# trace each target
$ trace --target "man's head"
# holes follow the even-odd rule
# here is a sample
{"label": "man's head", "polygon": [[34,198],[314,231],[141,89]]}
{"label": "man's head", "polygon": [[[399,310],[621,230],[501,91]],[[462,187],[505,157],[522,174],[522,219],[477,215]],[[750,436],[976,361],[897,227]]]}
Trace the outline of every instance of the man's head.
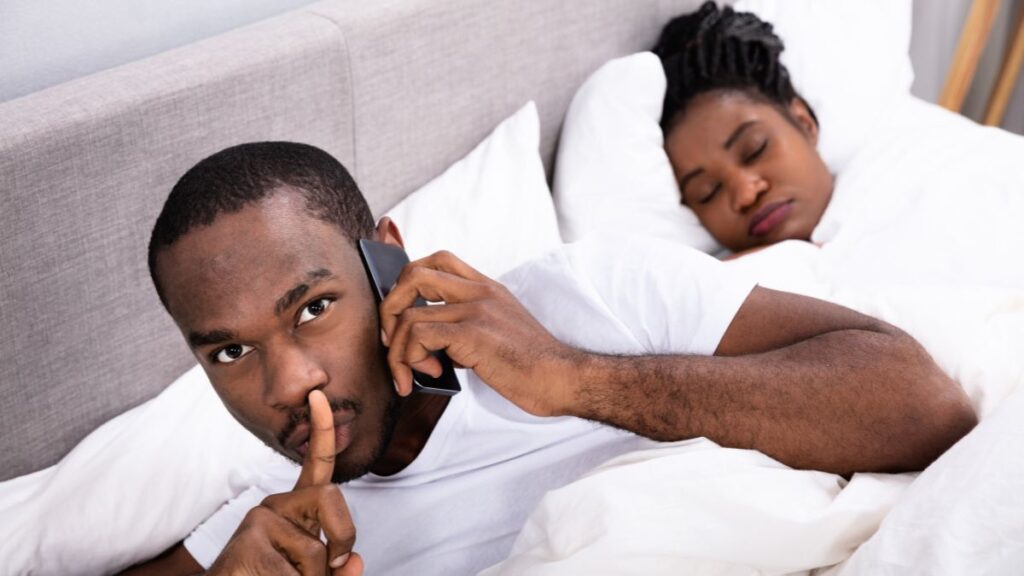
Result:
{"label": "man's head", "polygon": [[786,68],[779,59],[784,46],[770,25],[750,13],[736,12],[707,1],[698,11],[676,18],[665,27],[654,51],[662,61],[667,80],[662,119],[666,150],[681,188],[682,202],[692,208],[701,222],[721,244],[736,251],[789,239],[808,239],[830,201],[834,181],[817,151],[818,121],[812,109],[793,87]]}
{"label": "man's head", "polygon": [[149,246],[149,267],[157,292],[230,412],[250,431],[273,448],[295,460],[301,460],[309,430],[308,393],[317,387],[326,394],[334,410],[339,450],[334,480],[340,482],[366,473],[383,452],[393,431],[398,402],[380,344],[377,308],[356,247],[358,238],[370,238],[401,245],[396,227],[386,218],[375,231],[369,208],[347,170],[330,155],[312,146],[277,141],[234,146],[205,159],[187,172],[173,188],[156,223]]}

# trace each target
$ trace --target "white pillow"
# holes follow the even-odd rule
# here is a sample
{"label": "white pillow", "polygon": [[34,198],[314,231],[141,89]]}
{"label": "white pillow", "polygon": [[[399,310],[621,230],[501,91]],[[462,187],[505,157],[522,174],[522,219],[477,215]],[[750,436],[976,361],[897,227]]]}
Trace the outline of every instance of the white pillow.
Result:
{"label": "white pillow", "polygon": [[663,135],[659,124],[666,84],[665,75],[659,60],[653,53],[646,52],[614,60],[604,65],[583,84],[570,105],[561,133],[554,182],[554,198],[563,237],[567,242],[576,241],[592,233],[627,236],[639,232],[682,243],[707,252],[715,250],[718,246],[691,210],[681,205],[673,171],[663,148]]}
{"label": "white pillow", "polygon": [[818,150],[825,162],[834,173],[841,171],[860,147],[864,145],[900,100],[909,95],[914,76],[909,54],[912,18],[911,0],[740,0],[733,6],[736,11],[752,12],[773,25],[776,33],[786,45],[780,59],[789,71],[794,87],[811,105],[820,123]]}
{"label": "white pillow", "polygon": [[115,418],[91,433],[55,466],[1,483],[0,486],[0,556],[5,574],[98,574],[112,572],[162,552],[254,481],[256,473],[274,453],[233,419],[213,390],[203,370],[196,365],[155,398]]}
{"label": "white pillow", "polygon": [[398,224],[409,257],[414,260],[442,249],[449,250],[484,274],[495,278],[520,264],[555,248],[561,243],[554,207],[539,152],[540,128],[536,105],[531,101],[497,127],[492,134],[464,158],[400,203],[387,214]]}
{"label": "white pillow", "polygon": [[[55,466],[0,484],[0,549],[4,574],[108,574],[155,555],[177,542],[225,503],[249,486],[270,459],[281,458],[234,421],[214,392],[204,372],[196,365],[155,398],[115,418],[93,432]],[[389,214],[399,224],[411,259],[447,248],[484,273],[495,276],[560,244],[556,219],[539,154],[539,119],[532,101],[507,120],[462,160],[394,208]]]}
{"label": "white pillow", "polygon": [[[588,79],[574,96],[563,126],[554,179],[555,202],[564,239],[571,242],[591,233],[608,234],[646,233],[683,243],[709,253],[719,248],[699,223],[692,211],[679,203],[680,194],[663,146],[663,136],[659,125],[666,83],[661,63],[653,53],[644,52],[608,62]],[[795,87],[814,109],[821,125],[818,150],[834,174],[841,170],[902,98],[907,97],[913,77],[909,56],[911,9],[910,0],[741,0],[733,6],[737,11],[750,11],[771,22],[786,46],[781,59],[790,71]]]}

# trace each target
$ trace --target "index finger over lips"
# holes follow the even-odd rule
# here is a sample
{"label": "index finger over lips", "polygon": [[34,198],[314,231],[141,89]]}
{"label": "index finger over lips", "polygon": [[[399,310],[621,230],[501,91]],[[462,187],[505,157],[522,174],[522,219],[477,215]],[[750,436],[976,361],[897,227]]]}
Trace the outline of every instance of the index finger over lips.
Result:
{"label": "index finger over lips", "polygon": [[310,408],[310,433],[309,444],[295,489],[305,488],[311,486],[330,483],[334,471],[336,447],[333,414],[328,400],[323,392],[319,390],[312,390],[309,395],[308,400]]}

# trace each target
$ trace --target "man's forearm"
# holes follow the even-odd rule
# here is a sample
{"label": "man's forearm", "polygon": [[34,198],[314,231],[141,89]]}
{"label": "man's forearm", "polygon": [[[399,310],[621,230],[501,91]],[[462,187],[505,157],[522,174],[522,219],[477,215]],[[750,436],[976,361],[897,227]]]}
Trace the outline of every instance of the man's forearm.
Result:
{"label": "man's forearm", "polygon": [[658,440],[668,441],[702,436],[728,447],[757,449],[793,467],[820,469],[834,472],[915,470],[923,468],[974,426],[976,419],[959,387],[940,372],[919,344],[899,331],[843,330],[822,334],[776,350],[736,357],[674,356],[623,357],[583,354],[574,359],[575,396],[570,414],[602,422]]}

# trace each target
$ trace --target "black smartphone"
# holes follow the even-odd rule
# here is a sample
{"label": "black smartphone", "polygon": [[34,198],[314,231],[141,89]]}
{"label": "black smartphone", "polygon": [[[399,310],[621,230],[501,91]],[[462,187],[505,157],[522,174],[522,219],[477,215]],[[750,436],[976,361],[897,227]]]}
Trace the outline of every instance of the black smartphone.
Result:
{"label": "black smartphone", "polygon": [[[399,247],[370,240],[360,239],[358,243],[359,251],[378,305],[388,294],[397,281],[401,271],[409,262],[407,254]],[[431,352],[433,356],[438,359],[442,367],[442,374],[437,378],[413,370],[414,388],[422,392],[441,395],[451,396],[461,391],[461,387],[455,375],[453,363],[444,350]],[[417,298],[414,306],[425,306],[428,304],[421,298]]]}

